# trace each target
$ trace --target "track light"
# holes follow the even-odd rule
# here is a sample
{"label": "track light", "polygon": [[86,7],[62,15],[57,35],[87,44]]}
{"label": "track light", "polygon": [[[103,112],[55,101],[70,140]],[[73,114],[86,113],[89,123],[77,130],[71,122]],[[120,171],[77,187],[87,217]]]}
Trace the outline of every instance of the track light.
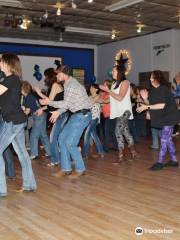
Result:
{"label": "track light", "polygon": [[48,11],[46,10],[43,16],[44,19],[47,19],[48,17]]}
{"label": "track light", "polygon": [[77,4],[73,1],[75,0],[72,0],[72,8],[75,9],[77,8]]}
{"label": "track light", "polygon": [[62,15],[61,14],[61,8],[58,8],[56,14],[58,16]]}
{"label": "track light", "polygon": [[24,20],[23,18],[23,21],[21,25],[20,26],[21,29],[27,30],[31,22],[30,20],[25,18]]}
{"label": "track light", "polygon": [[113,41],[116,37],[116,33],[115,30],[112,30],[111,40],[112,39]]}
{"label": "track light", "polygon": [[141,33],[143,28],[146,26],[143,24],[138,24],[136,25],[137,27],[137,33]]}

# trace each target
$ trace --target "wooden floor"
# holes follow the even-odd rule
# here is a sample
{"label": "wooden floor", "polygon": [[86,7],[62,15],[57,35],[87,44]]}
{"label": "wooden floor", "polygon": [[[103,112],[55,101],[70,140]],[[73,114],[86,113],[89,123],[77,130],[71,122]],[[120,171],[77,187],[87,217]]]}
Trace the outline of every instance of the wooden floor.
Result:
{"label": "wooden floor", "polygon": [[[8,181],[8,188],[9,194],[7,198],[0,199],[0,240],[134,240],[138,239],[149,240],[160,240],[180,240],[180,169],[166,169],[156,172],[146,170],[156,158],[158,153],[148,149],[149,141],[145,141],[144,144],[138,144],[137,149],[141,155],[140,159],[131,165],[124,163],[120,166],[114,166],[112,163],[117,156],[117,152],[107,153],[105,159],[90,159],[86,161],[87,165],[87,174],[77,180],[71,180],[67,178],[57,179],[52,176],[52,173],[57,171],[57,168],[50,169],[46,166],[47,160],[37,160],[33,161],[33,166],[37,180],[38,188],[37,193],[16,193],[15,191],[20,185],[20,172],[17,168],[18,174],[16,181]],[[173,231],[172,233],[166,234],[150,234],[146,233],[141,236],[136,236],[135,231],[136,226],[148,229],[164,229]],[[179,161],[180,159],[180,137],[176,142]]]}

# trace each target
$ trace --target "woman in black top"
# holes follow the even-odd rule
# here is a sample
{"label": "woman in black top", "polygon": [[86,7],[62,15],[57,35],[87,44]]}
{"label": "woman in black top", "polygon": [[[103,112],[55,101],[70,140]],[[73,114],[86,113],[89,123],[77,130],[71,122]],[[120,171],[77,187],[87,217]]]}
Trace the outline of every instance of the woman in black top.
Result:
{"label": "woman in black top", "polygon": [[[170,166],[174,167],[178,167],[178,163],[177,161],[175,147],[172,140],[173,126],[180,122],[180,117],[175,101],[166,81],[165,80],[161,71],[157,70],[152,72],[150,79],[152,87],[149,92],[149,97],[147,91],[141,91],[141,95],[148,105],[141,105],[136,111],[141,112],[146,110],[150,111],[151,122],[151,126],[155,128],[162,128],[161,140],[161,144],[158,161],[151,166],[150,170],[159,170],[164,167],[168,167]],[[167,150],[168,150],[171,157],[171,160],[164,164],[163,163]]]}
{"label": "woman in black top", "polygon": [[26,117],[24,113],[21,108],[20,102],[21,94],[21,84],[20,80],[21,72],[20,60],[16,55],[12,54],[3,54],[1,60],[0,64],[1,70],[5,73],[5,77],[3,82],[1,82],[0,87],[1,108],[2,110],[3,123],[0,129],[0,196],[7,196],[7,191],[5,173],[4,160],[2,155],[5,149],[12,143],[13,147],[17,154],[22,168],[22,177],[23,181],[21,191],[31,191],[36,189],[36,184],[33,173],[30,159],[25,146],[24,128],[26,120]]}
{"label": "woman in black top", "polygon": [[[60,151],[58,141],[59,136],[63,129],[65,124],[66,124],[69,116],[69,112],[67,111],[59,116],[58,116],[58,117],[56,121],[53,125],[50,135],[50,144],[51,158],[51,162],[46,166],[53,167],[59,164],[61,156],[60,155]],[[48,88],[48,96],[50,100],[55,101],[60,101],[64,99],[64,91],[63,86],[62,84],[57,82],[57,78],[56,76],[59,71],[60,67],[55,71],[54,69],[50,68],[46,69],[44,73],[45,77],[45,83]],[[43,94],[42,94],[41,90],[37,85],[34,89],[38,95],[42,98],[47,97]],[[49,115],[50,114],[54,115],[55,114],[57,109],[52,107],[48,106]],[[45,107],[42,108],[46,108],[46,105]]]}

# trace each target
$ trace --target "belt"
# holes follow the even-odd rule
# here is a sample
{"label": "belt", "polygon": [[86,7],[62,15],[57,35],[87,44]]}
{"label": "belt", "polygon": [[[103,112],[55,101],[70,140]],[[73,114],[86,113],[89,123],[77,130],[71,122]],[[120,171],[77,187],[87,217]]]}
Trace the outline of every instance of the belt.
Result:
{"label": "belt", "polygon": [[90,113],[90,109],[81,109],[83,110],[79,110],[75,112],[73,112],[73,114],[82,113],[84,115],[86,115],[89,111]]}

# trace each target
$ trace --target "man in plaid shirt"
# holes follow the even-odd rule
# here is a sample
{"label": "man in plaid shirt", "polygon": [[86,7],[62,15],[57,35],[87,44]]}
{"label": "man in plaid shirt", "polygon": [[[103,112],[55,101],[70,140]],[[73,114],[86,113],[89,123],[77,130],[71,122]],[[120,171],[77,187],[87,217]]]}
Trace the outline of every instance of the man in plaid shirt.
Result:
{"label": "man in plaid shirt", "polygon": [[[92,115],[90,111],[92,107],[92,103],[87,94],[85,89],[76,79],[72,77],[72,69],[67,66],[62,66],[59,70],[57,76],[58,81],[64,82],[64,100],[60,101],[51,101],[47,98],[40,100],[42,105],[49,105],[59,109],[58,111],[52,114],[51,120],[54,121],[56,120],[58,116],[67,110],[69,110],[73,113],[68,121],[59,137],[59,143],[61,154],[61,170],[54,175],[58,177],[69,175],[70,178],[75,178],[80,176],[85,173],[85,167],[83,159],[80,151],[78,147],[79,142],[82,134],[84,130],[89,124],[92,118]],[[75,165],[75,173],[72,174],[71,157]]]}

